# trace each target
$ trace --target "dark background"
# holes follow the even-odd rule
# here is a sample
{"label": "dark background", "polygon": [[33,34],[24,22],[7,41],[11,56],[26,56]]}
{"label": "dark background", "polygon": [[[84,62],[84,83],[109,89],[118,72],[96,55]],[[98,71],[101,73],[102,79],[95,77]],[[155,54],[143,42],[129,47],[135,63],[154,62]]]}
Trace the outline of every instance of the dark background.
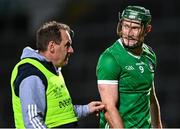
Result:
{"label": "dark background", "polygon": [[[146,43],[153,48],[157,55],[158,63],[158,67],[155,78],[156,90],[158,98],[160,103],[161,109],[162,120],[165,127],[180,127],[180,80],[180,43],[180,20],[179,9],[180,5],[179,0],[100,0],[33,0],[0,0],[0,56],[1,54],[0,66],[0,127],[14,127],[11,99],[10,78],[12,69],[19,59],[22,49],[27,46],[35,47],[35,32],[42,23],[51,20],[56,20],[68,24],[75,32],[75,36],[73,40],[74,53],[71,57],[69,64],[63,68],[63,73],[73,99],[74,103],[79,104],[86,104],[93,100],[99,100],[99,96],[96,83],[95,69],[99,55],[102,51],[113,43],[118,38],[116,35],[116,27],[118,20],[118,12],[123,10],[128,5],[140,5],[150,9],[152,16],[152,24],[153,28],[151,33],[146,37]],[[90,116],[79,121],[80,127],[98,127],[98,119],[93,115]]]}

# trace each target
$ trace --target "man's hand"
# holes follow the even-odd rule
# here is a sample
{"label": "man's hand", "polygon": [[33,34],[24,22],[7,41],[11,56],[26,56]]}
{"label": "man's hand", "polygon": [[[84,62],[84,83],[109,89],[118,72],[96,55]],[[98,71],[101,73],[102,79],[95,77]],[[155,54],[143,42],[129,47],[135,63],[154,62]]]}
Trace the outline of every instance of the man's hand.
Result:
{"label": "man's hand", "polygon": [[93,101],[88,104],[90,114],[91,113],[96,113],[96,116],[98,116],[99,112],[100,111],[104,110],[105,106],[102,102],[98,101]]}

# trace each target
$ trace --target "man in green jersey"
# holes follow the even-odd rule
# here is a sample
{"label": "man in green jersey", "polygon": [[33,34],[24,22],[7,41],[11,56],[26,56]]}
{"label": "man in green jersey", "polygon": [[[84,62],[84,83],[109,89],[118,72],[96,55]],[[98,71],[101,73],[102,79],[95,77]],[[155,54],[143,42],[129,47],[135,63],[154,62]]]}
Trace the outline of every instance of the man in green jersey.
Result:
{"label": "man in green jersey", "polygon": [[106,105],[104,113],[100,113],[100,127],[102,128],[106,127],[115,128],[152,128],[150,127],[160,128],[162,127],[160,113],[160,109],[158,101],[155,93],[154,82],[154,75],[156,68],[156,58],[155,54],[150,47],[145,44],[144,41],[145,36],[150,32],[151,28],[150,22],[151,20],[151,15],[149,10],[139,6],[127,6],[120,16],[119,13],[119,20],[117,28],[117,33],[120,38],[111,46],[104,51],[101,55],[98,62],[97,67],[97,71],[98,87],[102,101]]}
{"label": "man in green jersey", "polygon": [[12,73],[11,80],[12,98],[14,115],[15,123],[16,128],[55,128],[72,128],[77,127],[77,122],[79,118],[87,116],[88,114],[96,112],[104,108],[101,102],[97,101],[93,101],[86,105],[73,105],[72,101],[64,80],[63,76],[61,72],[61,68],[67,64],[70,56],[73,52],[72,43],[71,37],[72,31],[68,25],[54,21],[49,22],[44,24],[38,29],[36,38],[37,38],[36,44],[38,50],[35,50],[29,47],[24,48],[22,53],[20,62],[15,66]]}

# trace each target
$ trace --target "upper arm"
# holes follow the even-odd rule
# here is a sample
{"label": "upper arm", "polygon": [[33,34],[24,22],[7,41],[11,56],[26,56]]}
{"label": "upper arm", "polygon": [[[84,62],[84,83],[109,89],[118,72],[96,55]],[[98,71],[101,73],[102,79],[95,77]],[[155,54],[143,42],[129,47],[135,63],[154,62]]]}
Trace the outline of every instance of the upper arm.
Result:
{"label": "upper arm", "polygon": [[20,84],[20,91],[19,89],[20,98],[21,100],[25,100],[26,101],[22,101],[26,104],[38,104],[40,108],[41,107],[44,107],[45,103],[45,88],[44,84],[43,84],[41,79],[37,76],[36,75],[32,75],[22,80],[22,82]]}
{"label": "upper arm", "polygon": [[105,103],[106,104],[115,106],[117,104],[118,100],[118,85],[119,75],[121,70],[115,59],[111,54],[107,53],[106,53],[102,55],[99,60],[98,63],[96,72],[97,76],[98,89],[102,100],[104,104]]}
{"label": "upper arm", "polygon": [[121,69],[116,60],[114,56],[113,57],[110,53],[106,53],[104,54],[100,57],[96,68],[96,72],[98,83],[98,84],[102,83],[100,84],[118,84],[119,77]]}
{"label": "upper arm", "polygon": [[[19,67],[19,69],[17,77],[14,82],[15,87],[14,91],[15,90],[16,97],[17,95],[19,98],[19,88],[22,81],[26,78],[33,75],[37,76],[40,81],[41,81],[41,79],[44,86],[46,90],[47,88],[47,80],[44,74],[40,71],[34,66],[30,64],[26,63],[27,64],[24,64]],[[36,81],[32,82],[30,83],[35,83]]]}
{"label": "upper arm", "polygon": [[45,126],[43,122],[44,117],[45,113],[45,106],[46,108],[45,99],[45,88],[41,80],[38,76],[32,75],[22,80],[22,81],[20,84],[19,96],[20,96],[22,112],[24,121],[25,127],[30,128],[36,128],[40,126],[45,127]]}
{"label": "upper arm", "polygon": [[157,100],[155,90],[154,81],[152,84],[152,88],[150,94],[150,102],[151,104],[156,102],[156,98]]}
{"label": "upper arm", "polygon": [[111,128],[123,128],[123,122],[120,116],[117,108],[119,97],[119,80],[120,76],[121,68],[117,62],[116,59],[117,58],[109,53],[104,53],[100,58],[98,62],[97,69],[96,74],[97,72],[97,76],[98,82],[97,80],[98,85],[98,89],[101,97],[102,102],[105,104],[105,108],[104,115],[109,124]]}
{"label": "upper arm", "polygon": [[118,102],[118,85],[116,84],[98,84],[98,88],[101,98],[102,102],[107,106],[111,106],[116,107],[116,106]]}

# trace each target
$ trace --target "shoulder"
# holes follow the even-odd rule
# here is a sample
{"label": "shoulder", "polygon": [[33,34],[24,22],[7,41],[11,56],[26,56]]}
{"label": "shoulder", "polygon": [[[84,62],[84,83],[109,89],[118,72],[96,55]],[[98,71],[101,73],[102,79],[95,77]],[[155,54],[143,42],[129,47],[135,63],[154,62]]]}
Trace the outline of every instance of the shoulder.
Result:
{"label": "shoulder", "polygon": [[112,64],[117,63],[113,55],[112,56],[112,52],[111,54],[108,50],[104,52],[103,52],[99,58],[98,63],[98,65],[106,65],[107,66]]}
{"label": "shoulder", "polygon": [[118,40],[111,45],[111,46],[104,50],[104,52],[100,55],[99,60],[104,59],[105,60],[109,60],[114,59],[114,57],[118,51],[119,47],[120,44],[119,44]]}
{"label": "shoulder", "polygon": [[153,49],[151,49],[153,48],[146,44],[143,44],[143,50],[144,48],[146,52],[147,51],[151,53],[154,53]]}
{"label": "shoulder", "polygon": [[24,79],[30,76],[34,75],[40,78],[42,81],[45,87],[46,90],[47,86],[47,79],[43,73],[41,71],[31,64],[27,63],[20,65],[18,69],[18,73],[16,78],[14,82],[15,88],[15,92],[18,97],[19,95],[19,86]]}
{"label": "shoulder", "polygon": [[151,61],[152,65],[153,63],[155,68],[157,64],[157,62],[156,55],[152,48],[149,46],[145,44],[144,43],[143,48],[147,58],[150,60],[148,61]]}
{"label": "shoulder", "polygon": [[108,76],[107,78],[110,79],[109,76],[113,76],[115,74],[116,74],[115,76],[118,75],[121,70],[121,68],[118,63],[113,54],[108,51],[105,51],[100,57],[98,61],[97,67],[96,68],[96,72],[98,76],[99,77],[104,76],[102,77]]}
{"label": "shoulder", "polygon": [[99,58],[97,66],[98,66],[97,68],[103,67],[104,68],[109,69],[116,68],[116,67],[119,68],[120,66],[121,59],[124,58],[123,55],[123,50],[118,40],[115,42],[102,53]]}
{"label": "shoulder", "polygon": [[146,54],[147,55],[154,59],[156,59],[156,55],[152,48],[149,46],[145,44],[143,44],[143,49]]}

